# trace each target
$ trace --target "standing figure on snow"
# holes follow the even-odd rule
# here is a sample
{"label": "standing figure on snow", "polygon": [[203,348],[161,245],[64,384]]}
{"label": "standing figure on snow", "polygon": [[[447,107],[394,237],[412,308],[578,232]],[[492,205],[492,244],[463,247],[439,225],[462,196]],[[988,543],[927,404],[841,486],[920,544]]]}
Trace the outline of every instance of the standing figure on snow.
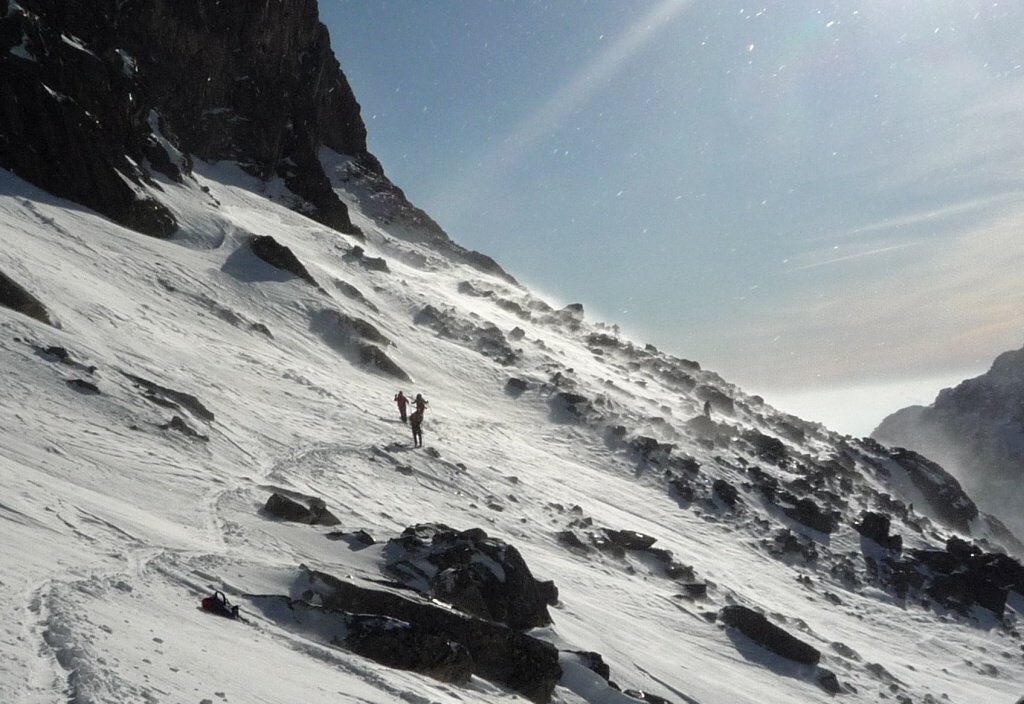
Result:
{"label": "standing figure on snow", "polygon": [[407,408],[408,400],[404,395],[401,389],[394,398],[394,400],[397,404],[399,410],[401,421],[406,424],[407,421]]}
{"label": "standing figure on snow", "polygon": [[422,417],[428,402],[423,398],[421,394],[417,394],[413,402],[416,408],[416,410],[420,415],[422,419]]}
{"label": "standing figure on snow", "polygon": [[706,400],[703,408],[704,416],[709,419],[711,418],[712,408],[712,404],[711,406],[710,400]]}
{"label": "standing figure on snow", "polygon": [[423,410],[417,410],[412,413],[409,419],[413,437],[414,447],[422,447],[422,433],[421,426],[423,418]]}

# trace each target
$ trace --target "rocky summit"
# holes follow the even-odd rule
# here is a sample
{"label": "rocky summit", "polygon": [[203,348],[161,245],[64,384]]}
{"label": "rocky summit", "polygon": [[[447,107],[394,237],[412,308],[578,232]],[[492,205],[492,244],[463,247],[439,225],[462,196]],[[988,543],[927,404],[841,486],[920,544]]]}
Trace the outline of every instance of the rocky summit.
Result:
{"label": "rocky summit", "polygon": [[[579,303],[550,303],[482,255],[462,248],[392,183],[366,147],[365,127],[311,0],[0,1],[0,355],[5,373],[0,398],[0,702],[325,702],[487,704],[517,699],[546,704],[791,704],[813,702],[985,703],[1017,700],[1023,679],[1024,545],[932,453],[838,435],[819,423],[784,414],[696,362],[633,340]],[[1013,401],[981,384],[945,395],[966,410],[1014,409]],[[996,365],[1000,383],[1018,379],[1013,355]]]}

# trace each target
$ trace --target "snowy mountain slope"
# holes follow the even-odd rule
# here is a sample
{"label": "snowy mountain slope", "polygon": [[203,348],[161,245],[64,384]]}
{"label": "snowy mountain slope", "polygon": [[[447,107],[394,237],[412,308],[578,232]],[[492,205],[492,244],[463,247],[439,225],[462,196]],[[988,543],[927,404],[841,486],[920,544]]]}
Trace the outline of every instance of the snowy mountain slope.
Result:
{"label": "snowy mountain slope", "polygon": [[[820,426],[784,416],[696,365],[629,342],[574,308],[555,309],[504,277],[471,268],[431,244],[402,213],[374,207],[375,190],[350,174],[340,179],[336,156],[322,157],[365,240],[339,234],[282,206],[290,195],[280,182],[260,183],[228,164],[202,164],[181,184],[161,180],[158,196],[182,228],[169,242],[144,237],[0,172],[0,267],[47,306],[53,327],[0,307],[0,339],[7,381],[0,392],[1,563],[0,702],[243,701],[490,702],[516,694],[479,676],[463,687],[381,665],[330,644],[338,625],[305,626],[249,594],[302,595],[302,564],[368,587],[390,580],[383,543],[359,550],[328,532],[361,529],[384,542],[416,523],[442,522],[459,529],[478,528],[517,547],[537,578],[554,580],[560,594],[549,625],[530,632],[562,649],[599,652],[617,685],[679,702],[829,702],[827,671],[849,701],[1009,702],[1019,696],[1024,666],[1017,622],[1023,599],[1012,589],[1003,615],[970,604],[960,613],[915,588],[903,593],[873,575],[893,557],[851,527],[863,510],[886,511],[905,548],[938,548],[955,532],[993,549],[993,524],[933,499],[910,469],[878,446],[838,437]],[[730,603],[751,606],[822,653],[819,665],[797,664],[762,648],[717,616]],[[274,490],[322,498],[342,524],[332,529],[273,520],[260,510]],[[556,702],[632,701],[564,653]],[[294,253],[320,288],[257,259],[247,244],[253,235],[272,237]],[[415,449],[390,399],[399,388],[426,396],[425,449]],[[393,344],[373,344],[414,381],[405,383],[363,361],[366,328],[362,320]],[[216,588],[242,607],[247,623],[219,619],[198,609],[199,600]],[[603,528],[643,532],[672,555],[602,544]],[[702,417],[704,399],[712,398],[712,421]]]}

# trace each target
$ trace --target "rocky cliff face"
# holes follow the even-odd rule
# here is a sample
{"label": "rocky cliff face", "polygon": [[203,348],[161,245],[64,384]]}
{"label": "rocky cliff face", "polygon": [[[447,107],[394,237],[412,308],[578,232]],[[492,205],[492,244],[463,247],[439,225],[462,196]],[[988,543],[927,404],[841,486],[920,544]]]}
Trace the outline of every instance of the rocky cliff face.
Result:
{"label": "rocky cliff face", "polygon": [[331,51],[327,29],[319,22],[317,0],[218,0],[152,0],[145,2],[105,0],[0,0],[0,166],[52,193],[86,205],[133,229],[156,236],[170,236],[177,228],[172,214],[161,204],[154,171],[179,181],[190,172],[192,156],[211,161],[231,159],[264,180],[279,176],[297,197],[296,208],[342,232],[354,232],[346,207],[334,193],[317,155],[322,145],[353,158],[363,171],[383,177],[381,166],[369,152],[359,106]]}
{"label": "rocky cliff face", "polygon": [[887,417],[871,436],[884,444],[906,447],[938,461],[955,475],[983,509],[1001,518],[1018,536],[1024,534],[1024,503],[1019,494],[1019,482],[1024,476],[1024,349],[1001,354],[986,374],[963,382],[955,388],[944,389],[929,407],[917,406],[903,409]]}

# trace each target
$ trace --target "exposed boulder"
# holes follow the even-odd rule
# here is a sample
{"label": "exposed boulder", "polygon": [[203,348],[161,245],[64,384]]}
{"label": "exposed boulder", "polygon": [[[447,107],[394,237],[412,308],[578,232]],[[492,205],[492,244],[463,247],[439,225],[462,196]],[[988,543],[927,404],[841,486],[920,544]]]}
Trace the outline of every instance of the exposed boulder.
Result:
{"label": "exposed boulder", "polygon": [[201,403],[197,397],[191,394],[174,390],[156,383],[150,380],[126,372],[123,374],[139,388],[143,389],[143,396],[150,402],[163,407],[179,410],[184,409],[197,418],[207,422],[213,422],[215,418],[214,413]]}
{"label": "exposed boulder", "polygon": [[353,341],[362,340],[384,347],[392,346],[391,340],[386,336],[373,324],[361,318],[349,315],[333,309],[324,309],[312,315],[312,324],[315,330],[329,343],[338,348],[347,348]]}
{"label": "exposed boulder", "polygon": [[417,672],[446,683],[467,684],[473,673],[473,659],[466,647],[427,626],[412,623],[382,615],[359,614],[283,596],[254,595],[249,597],[252,602],[264,615],[291,630],[299,630],[309,637],[333,646],[346,648],[359,655],[389,667]]}
{"label": "exposed boulder", "polygon": [[722,479],[715,479],[712,486],[712,491],[715,497],[719,499],[722,503],[731,508],[736,506],[739,502],[739,493],[735,486]]}
{"label": "exposed boulder", "polygon": [[306,268],[288,247],[278,243],[272,236],[253,236],[249,242],[249,247],[257,257],[274,267],[288,272],[318,288],[318,284]]}
{"label": "exposed boulder", "polygon": [[390,667],[418,672],[443,682],[458,684],[468,684],[473,672],[473,659],[466,647],[439,634],[413,626],[406,622],[382,616],[372,616],[349,614],[346,619],[348,628],[344,642],[345,646],[360,655]]}
{"label": "exposed boulder", "polygon": [[823,533],[830,534],[837,528],[840,512],[823,509],[814,501],[808,498],[798,498],[790,505],[783,505],[782,509],[785,515],[804,526]]}
{"label": "exposed boulder", "polygon": [[987,553],[977,546],[954,536],[947,541],[946,551],[922,550],[911,550],[910,556],[930,572],[930,581],[923,586],[925,592],[938,602],[957,611],[966,612],[974,603],[1002,617],[1004,613],[1008,593],[1012,591],[1024,596],[1024,568],[1019,561],[1000,553]]}
{"label": "exposed boulder", "polygon": [[355,263],[370,271],[376,271],[385,273],[389,273],[390,269],[387,263],[383,258],[367,256],[363,247],[356,245],[347,253],[342,257],[343,261]]}
{"label": "exposed boulder", "polygon": [[42,303],[19,284],[0,270],[0,305],[6,307],[35,319],[48,325],[52,325],[48,311]]}
{"label": "exposed boulder", "polygon": [[263,509],[266,514],[288,521],[316,525],[332,526],[340,524],[340,520],[328,510],[324,501],[317,498],[309,498],[308,507],[276,491],[268,499]]}
{"label": "exposed boulder", "polygon": [[628,550],[636,550],[640,551],[650,549],[658,539],[635,531],[608,529],[606,528],[603,532],[612,543]]}
{"label": "exposed boulder", "polygon": [[582,419],[590,408],[590,400],[586,397],[578,393],[567,391],[560,391],[551,396],[548,402],[554,416],[557,420],[577,421]]}
{"label": "exposed boulder", "polygon": [[[192,428],[181,416],[174,415],[170,421],[158,427],[162,430],[173,430],[181,434],[190,439],[206,442],[209,441],[209,437]],[[95,393],[99,393],[98,387]]]}
{"label": "exposed boulder", "polygon": [[755,454],[758,458],[776,465],[780,465],[784,463],[789,455],[785,444],[777,438],[766,435],[755,429],[749,429],[742,434],[743,439],[750,443]]}
{"label": "exposed boulder", "polygon": [[324,309],[314,314],[311,319],[310,327],[316,333],[333,349],[348,359],[351,363],[370,367],[390,377],[406,382],[411,382],[411,378],[395,361],[390,358],[383,348],[391,346],[391,341],[377,327],[365,320],[330,309]]}
{"label": "exposed boulder", "polygon": [[814,647],[800,640],[769,621],[765,616],[749,608],[739,605],[731,605],[723,608],[718,615],[727,626],[734,628],[762,647],[780,656],[801,664],[816,665],[820,661],[821,653]]}
{"label": "exposed boulder", "polygon": [[481,529],[458,531],[442,524],[421,524],[406,529],[400,537],[389,541],[388,569],[410,587],[444,601],[467,613],[502,623],[516,629],[526,629],[551,624],[551,619],[546,606],[557,603],[557,590],[552,582],[541,582],[535,579],[519,552],[511,545],[490,537]]}
{"label": "exposed boulder", "polygon": [[[89,395],[99,395],[101,392],[98,386],[93,382],[83,379],[79,379],[68,379],[66,382],[69,387],[81,393]],[[179,419],[176,415],[174,419]],[[208,439],[204,435],[203,439]]]}
{"label": "exposed boulder", "polygon": [[890,518],[884,514],[875,512],[865,511],[858,522],[854,524],[854,528],[863,536],[873,541],[881,547],[891,551],[898,552],[902,549],[902,538],[898,535],[890,535]]}
{"label": "exposed boulder", "polygon": [[553,645],[527,635],[500,623],[462,614],[425,601],[406,597],[395,593],[369,589],[341,580],[322,572],[306,569],[305,574],[306,585],[302,593],[305,600],[318,602],[326,608],[361,614],[380,614],[444,636],[448,640],[464,645],[472,657],[474,674],[509,687],[535,702],[544,703],[548,701],[562,673],[558,660],[558,651]]}
{"label": "exposed boulder", "polygon": [[519,378],[513,377],[506,380],[505,393],[514,397],[518,397],[529,388],[529,384],[526,380]]}
{"label": "exposed boulder", "polygon": [[375,345],[361,341],[357,344],[359,364],[370,366],[391,377],[406,382],[411,382],[412,378],[380,348]]}

